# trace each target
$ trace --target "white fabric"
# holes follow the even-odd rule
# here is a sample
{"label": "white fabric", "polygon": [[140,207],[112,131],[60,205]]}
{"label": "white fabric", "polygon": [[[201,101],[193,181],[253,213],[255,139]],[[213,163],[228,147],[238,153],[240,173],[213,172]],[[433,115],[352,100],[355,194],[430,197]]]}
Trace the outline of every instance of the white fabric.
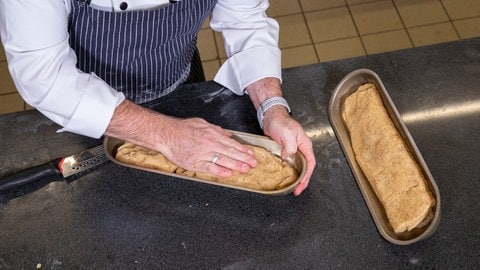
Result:
{"label": "white fabric", "polygon": [[277,22],[273,19],[267,17],[265,12],[269,5],[268,1],[253,0],[247,1],[230,0],[228,1],[218,1],[212,13],[211,28],[222,33],[224,38],[225,48],[228,58],[214,78],[215,81],[223,85],[237,94],[243,94],[246,86],[260,79],[268,77],[275,77],[281,79],[281,55],[278,45],[278,35],[279,27]]}
{"label": "white fabric", "polygon": [[[170,0],[134,0],[130,1],[120,0],[90,0],[90,6],[97,9],[105,11],[114,12],[119,12],[135,10],[150,9],[157,8],[166,5],[170,4]],[[121,9],[121,6],[126,4],[127,8],[124,10]],[[175,0],[180,1],[182,0]]]}
{"label": "white fabric", "polygon": [[[63,127],[60,131],[66,131],[97,138],[103,134],[107,127],[115,109],[126,98],[123,94],[113,89],[94,74],[86,74],[76,68],[76,55],[70,47],[68,40],[67,24],[72,0],[0,0],[0,33],[12,78],[20,94],[26,102]],[[213,29],[223,32],[228,59],[220,69],[214,80],[238,94],[243,94],[247,85],[261,78],[274,77],[281,78],[280,52],[277,45],[278,35],[278,24],[272,19],[266,17],[265,11],[268,6],[268,0],[219,0],[212,14],[211,25]],[[127,1],[130,10],[135,8],[135,0]],[[153,6],[159,2],[152,0]],[[143,9],[146,1],[141,1]]]}

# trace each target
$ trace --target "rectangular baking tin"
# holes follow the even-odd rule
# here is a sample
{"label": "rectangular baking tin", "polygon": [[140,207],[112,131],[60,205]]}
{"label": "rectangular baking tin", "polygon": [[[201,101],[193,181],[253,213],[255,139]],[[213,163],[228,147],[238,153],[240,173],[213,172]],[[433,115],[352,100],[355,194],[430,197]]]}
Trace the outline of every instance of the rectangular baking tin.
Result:
{"label": "rectangular baking tin", "polygon": [[[285,160],[296,169],[299,174],[297,180],[290,185],[278,190],[266,191],[247,188],[201,179],[193,177],[190,177],[174,173],[165,172],[160,170],[153,169],[127,164],[119,161],[115,159],[116,152],[119,146],[122,145],[125,141],[112,137],[105,137],[104,144],[106,154],[110,160],[119,165],[160,174],[199,182],[237,189],[269,195],[284,195],[292,192],[299,183],[305,174],[306,167],[306,163],[305,159],[301,153],[297,153]],[[239,142],[245,144],[263,147],[271,151],[280,157],[282,147],[274,141],[264,136],[257,135],[235,131],[233,131],[233,138]]]}
{"label": "rectangular baking tin", "polygon": [[[431,236],[435,232],[439,225],[440,219],[440,196],[438,188],[427,166],[414,141],[402,120],[378,75],[372,71],[367,69],[359,69],[350,73],[341,80],[334,91],[329,104],[329,117],[335,133],[338,139],[353,173],[369,210],[379,232],[385,239],[394,244],[401,245],[408,245]],[[434,215],[430,223],[422,228],[417,228],[409,232],[395,233],[389,223],[384,209],[356,161],[352,147],[348,130],[343,120],[343,103],[348,96],[357,90],[359,86],[366,83],[371,83],[375,85],[378,90],[389,115],[399,132],[410,149],[413,156],[417,161],[423,171],[425,177],[429,188],[436,200],[436,203],[433,209]]]}

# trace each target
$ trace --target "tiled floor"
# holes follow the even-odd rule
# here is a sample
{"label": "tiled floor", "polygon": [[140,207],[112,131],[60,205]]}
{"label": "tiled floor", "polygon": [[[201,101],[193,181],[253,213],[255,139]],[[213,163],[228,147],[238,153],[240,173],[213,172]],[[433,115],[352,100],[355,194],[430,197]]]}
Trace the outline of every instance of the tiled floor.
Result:
{"label": "tiled floor", "polygon": [[[272,17],[276,18],[280,25],[280,37],[279,44],[282,51],[282,66],[285,68],[390,51],[480,36],[480,0],[270,0],[271,5],[267,13]],[[199,34],[199,47],[207,79],[212,79],[216,71],[226,57],[221,36],[210,29],[207,21]],[[28,109],[17,92],[9,76],[3,51],[0,47],[0,114]]]}

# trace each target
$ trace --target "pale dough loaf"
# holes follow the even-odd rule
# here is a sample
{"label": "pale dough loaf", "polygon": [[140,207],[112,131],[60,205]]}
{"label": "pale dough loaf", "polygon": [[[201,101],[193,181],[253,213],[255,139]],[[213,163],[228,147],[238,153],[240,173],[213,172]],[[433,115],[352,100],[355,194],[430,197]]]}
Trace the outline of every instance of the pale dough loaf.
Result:
{"label": "pale dough loaf", "polygon": [[426,223],[426,218],[431,218],[431,213],[435,200],[426,184],[426,180],[422,171],[389,116],[375,85],[368,83],[361,86],[345,100],[343,117],[350,134],[352,147],[355,154],[355,158],[372,187],[375,193],[383,205],[389,221],[394,231],[398,233],[411,230]]}
{"label": "pale dough loaf", "polygon": [[250,169],[248,173],[244,174],[234,171],[232,176],[228,178],[223,178],[209,173],[188,171],[176,165],[164,157],[161,153],[127,142],[121,145],[117,150],[115,158],[124,163],[152,169],[157,169],[165,172],[176,173],[190,177],[194,177],[215,182],[223,183],[245,188],[268,191],[281,189],[293,183],[298,177],[298,172],[289,164],[271,152],[261,147],[253,146],[249,146],[253,151],[257,162],[257,166]]}

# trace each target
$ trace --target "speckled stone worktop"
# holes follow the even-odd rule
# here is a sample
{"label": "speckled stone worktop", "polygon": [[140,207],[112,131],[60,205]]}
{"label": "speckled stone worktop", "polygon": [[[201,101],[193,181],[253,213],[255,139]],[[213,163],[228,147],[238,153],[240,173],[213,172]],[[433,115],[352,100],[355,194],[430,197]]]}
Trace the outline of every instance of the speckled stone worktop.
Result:
{"label": "speckled stone worktop", "polygon": [[[110,162],[74,180],[46,179],[35,184],[0,194],[0,269],[34,269],[38,264],[43,269],[376,269],[472,269],[480,266],[480,142],[480,38],[307,66],[284,70],[283,87],[294,117],[300,121],[313,140],[317,163],[309,188],[300,196],[266,196],[169,177],[122,167]],[[377,231],[328,119],[328,103],[335,86],[347,73],[360,68],[369,68],[379,75],[406,124],[436,181],[442,197],[442,214],[440,226],[433,236],[411,245],[399,246],[386,241]],[[102,140],[94,140],[67,133],[55,133],[59,127],[34,110],[0,116],[0,133],[2,150],[0,154],[0,178],[10,173],[100,144]],[[173,94],[148,105],[157,110],[180,117],[199,116],[230,129],[259,133],[254,111],[246,96],[238,97],[213,82],[182,86]]]}

